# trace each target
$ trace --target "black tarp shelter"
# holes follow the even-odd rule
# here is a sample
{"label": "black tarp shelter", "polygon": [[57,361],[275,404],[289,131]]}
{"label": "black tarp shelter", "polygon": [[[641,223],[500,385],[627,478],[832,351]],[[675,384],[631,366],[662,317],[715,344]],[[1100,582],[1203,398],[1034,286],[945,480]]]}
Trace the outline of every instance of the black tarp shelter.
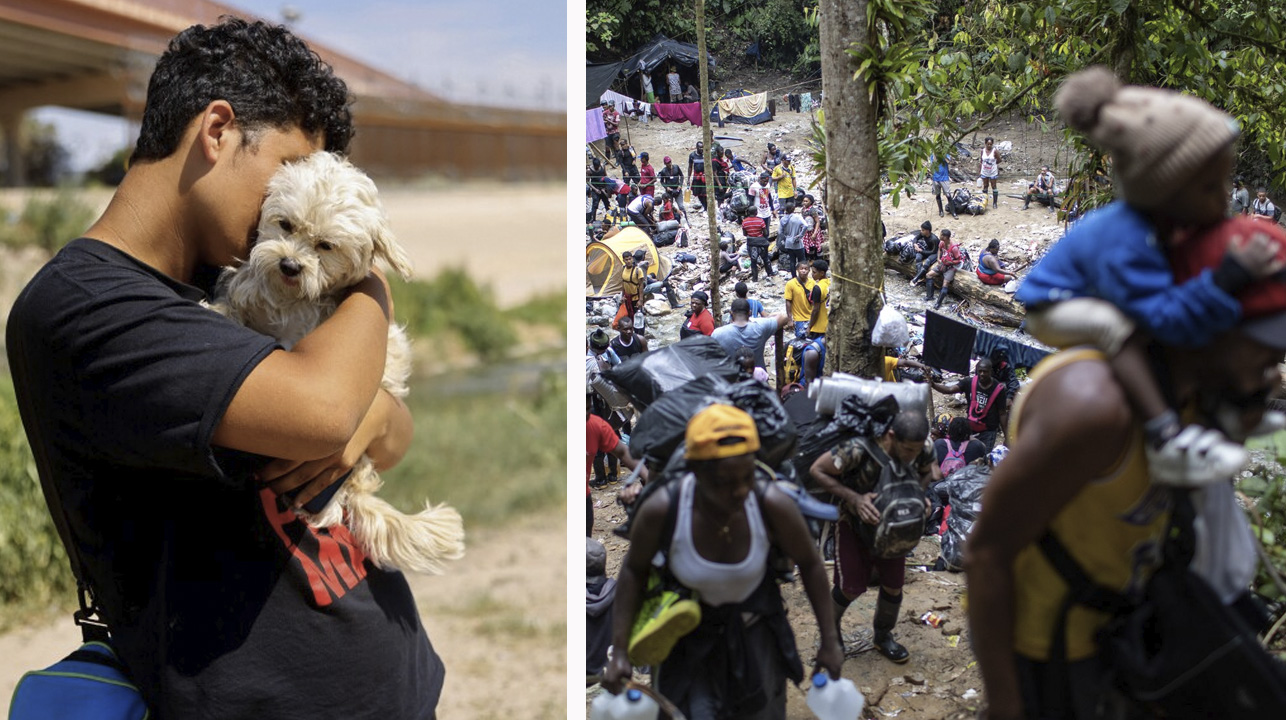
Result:
{"label": "black tarp shelter", "polygon": [[592,108],[598,106],[602,95],[620,75],[625,63],[620,62],[600,64],[586,64],[586,108]]}
{"label": "black tarp shelter", "polygon": [[[698,49],[695,44],[683,43],[658,34],[626,60],[623,72],[627,78],[640,71],[651,72],[667,69],[669,64],[673,63],[685,68],[695,67],[698,61]],[[707,53],[709,69],[712,73],[716,67],[716,59]]]}

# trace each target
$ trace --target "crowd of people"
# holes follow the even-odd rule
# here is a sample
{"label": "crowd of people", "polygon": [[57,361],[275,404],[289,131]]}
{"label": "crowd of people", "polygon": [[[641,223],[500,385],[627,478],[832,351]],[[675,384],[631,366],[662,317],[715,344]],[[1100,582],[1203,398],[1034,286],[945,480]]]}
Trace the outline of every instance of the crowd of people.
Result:
{"label": "crowd of people", "polygon": [[[1248,525],[1233,496],[1233,480],[1247,461],[1245,439],[1286,426],[1286,417],[1266,409],[1286,347],[1286,239],[1264,190],[1254,199],[1232,172],[1236,124],[1205,102],[1170,91],[1124,86],[1098,68],[1072,77],[1056,95],[1059,114],[1112,158],[1120,200],[1087,215],[1021,279],[999,258],[1000,242],[992,240],[971,267],[949,231],[925,221],[908,248],[928,300],[940,304],[958,269],[973,269],[980,282],[999,286],[1016,280],[1033,336],[1062,350],[1037,366],[1023,388],[1003,352],[976,358],[968,375],[945,382],[920,360],[889,354],[884,381],[915,370],[938,392],[964,396],[964,413],[930,420],[923,407],[906,407],[821,446],[799,481],[836,509],[833,555],[826,557],[802,502],[775,478],[787,474],[754,462],[761,443],[754,415],[718,401],[687,420],[681,471],[668,476],[649,466],[654,491],[641,496],[640,482],[618,493],[629,509],[629,545],[616,586],[614,612],[587,659],[587,674],[615,693],[638,667],[631,654],[641,632],[667,650],[649,668],[654,686],[692,718],[784,718],[786,681],[801,682],[806,666],[838,678],[854,637],[844,631],[851,604],[876,587],[870,645],[889,662],[910,662],[914,654],[898,640],[908,546],[887,511],[898,501],[924,505],[917,532],[941,530],[929,518],[955,495],[961,477],[986,483],[979,500],[968,507],[967,549],[933,568],[967,571],[971,647],[986,686],[985,718],[1124,718],[1173,716],[1175,707],[1208,697],[1214,716],[1247,699],[1286,713],[1286,676],[1254,639],[1269,617],[1251,587],[1255,564]],[[770,145],[741,224],[751,283],[735,282],[729,318],[716,328],[705,291],[694,292],[681,335],[711,335],[747,380],[766,382],[765,345],[779,331],[799,354],[798,377],[780,379],[805,387],[824,373],[830,276],[824,245],[818,253],[803,239],[822,223],[804,220],[811,198],[797,195],[788,157]],[[1155,611],[1177,623],[1209,623],[1242,640],[1243,654],[1220,671],[1171,638],[1188,629],[1176,623],[1146,642],[1162,644],[1177,669],[1148,667],[1153,676],[1112,674],[1109,654],[1128,651],[1129,635],[1104,641],[1113,617]],[[771,315],[747,290],[776,275],[765,241],[775,223],[784,310]],[[804,590],[813,615],[785,617],[779,589],[782,561]],[[987,137],[979,173],[994,205],[1001,153]],[[1045,166],[1022,199],[1055,208],[1057,184]],[[950,209],[947,163],[930,163],[940,218]],[[801,656],[791,624],[815,622],[819,643],[812,657]],[[1218,602],[1200,606],[1172,583],[1212,593]],[[613,342],[600,330],[589,351]],[[594,597],[601,607],[604,579],[598,574]],[[723,263],[739,260],[731,243]]]}

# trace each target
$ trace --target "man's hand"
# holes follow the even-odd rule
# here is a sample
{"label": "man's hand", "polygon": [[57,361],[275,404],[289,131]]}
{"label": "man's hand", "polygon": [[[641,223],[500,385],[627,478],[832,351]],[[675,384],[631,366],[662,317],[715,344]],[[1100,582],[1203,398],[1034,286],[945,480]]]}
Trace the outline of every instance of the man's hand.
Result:
{"label": "man's hand", "polygon": [[878,497],[878,493],[856,494],[854,498],[849,502],[850,507],[864,523],[875,525],[879,523],[880,519],[880,515],[874,504],[875,499]]}
{"label": "man's hand", "polygon": [[611,651],[611,656],[605,669],[601,684],[605,689],[614,694],[619,694],[624,688],[624,682],[630,679],[632,674],[632,666],[628,659],[626,650],[613,647]]}
{"label": "man's hand", "polygon": [[631,505],[636,501],[642,490],[643,486],[643,482],[633,482],[620,489],[617,494],[617,501],[623,506],[627,507]]}
{"label": "man's hand", "polygon": [[817,669],[826,671],[832,680],[840,678],[844,657],[843,651],[838,639],[831,639],[830,643],[823,639],[816,658]]}

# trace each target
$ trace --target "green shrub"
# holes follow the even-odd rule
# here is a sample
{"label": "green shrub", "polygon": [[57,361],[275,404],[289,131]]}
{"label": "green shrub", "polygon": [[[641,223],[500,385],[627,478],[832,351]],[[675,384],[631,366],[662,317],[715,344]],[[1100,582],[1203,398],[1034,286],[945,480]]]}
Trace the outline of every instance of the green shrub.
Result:
{"label": "green shrub", "polygon": [[446,332],[457,334],[467,348],[485,362],[493,362],[503,359],[517,337],[507,317],[496,305],[490,289],[478,286],[462,269],[447,269],[430,281],[391,282],[396,315],[413,336],[431,337]]}
{"label": "green shrub", "polygon": [[62,186],[55,194],[43,193],[33,194],[28,198],[16,223],[4,225],[0,230],[0,241],[11,246],[37,245],[52,254],[69,241],[81,235],[95,219],[95,210],[79,198],[76,189]]}
{"label": "green shrub", "polygon": [[21,423],[11,381],[7,376],[0,383],[0,605],[4,610],[0,615],[0,626],[8,625],[27,613],[47,609],[53,605],[72,605],[75,597],[75,585],[66,556],[44,499],[34,462]]}
{"label": "green shrub", "polygon": [[565,330],[567,317],[566,294],[562,292],[554,292],[532,298],[520,305],[504,311],[504,316],[515,323],[543,325]]}

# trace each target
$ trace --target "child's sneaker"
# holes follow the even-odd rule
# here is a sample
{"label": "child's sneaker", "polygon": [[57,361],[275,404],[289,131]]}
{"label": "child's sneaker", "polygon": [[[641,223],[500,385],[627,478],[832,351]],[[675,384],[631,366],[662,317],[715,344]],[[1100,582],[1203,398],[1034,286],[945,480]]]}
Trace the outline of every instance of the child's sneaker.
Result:
{"label": "child's sneaker", "polygon": [[1198,487],[1231,480],[1249,461],[1249,454],[1244,447],[1228,440],[1217,430],[1189,425],[1176,436],[1158,447],[1147,445],[1145,450],[1153,483],[1179,487]]}
{"label": "child's sneaker", "polygon": [[678,640],[695,629],[700,622],[701,614],[699,603],[692,599],[682,598],[677,591],[660,589],[660,580],[654,573],[649,581],[644,602],[635,621],[628,648],[629,658],[634,666],[659,665],[669,654]]}

